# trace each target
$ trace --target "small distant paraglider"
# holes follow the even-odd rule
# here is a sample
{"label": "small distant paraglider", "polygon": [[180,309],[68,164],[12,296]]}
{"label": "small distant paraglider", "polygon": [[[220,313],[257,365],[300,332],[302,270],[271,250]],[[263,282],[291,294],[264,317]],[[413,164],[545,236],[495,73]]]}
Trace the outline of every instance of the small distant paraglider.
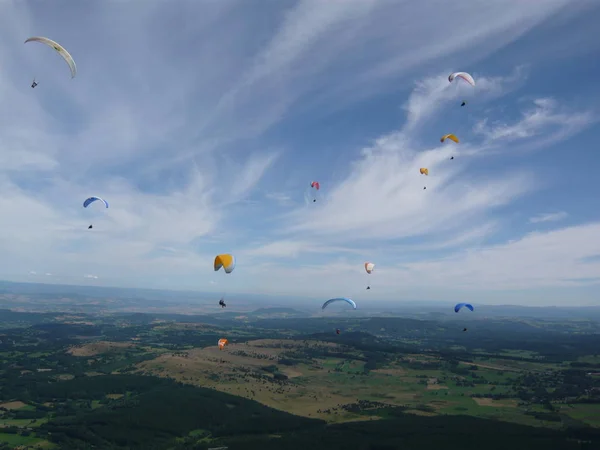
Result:
{"label": "small distant paraglider", "polygon": [[[374,263],[370,262],[365,262],[364,265],[365,270],[369,275],[373,272],[375,265]],[[370,285],[365,289],[369,290],[371,289]]]}
{"label": "small distant paraglider", "polygon": [[336,328],[336,333],[338,336],[341,332],[339,328],[337,330]]}
{"label": "small distant paraglider", "polygon": [[222,297],[219,301],[219,305],[223,308],[227,307],[226,306],[226,305],[223,298]]}
{"label": "small distant paraglider", "polygon": [[[465,307],[471,311],[474,311],[474,309],[472,305],[468,303],[459,303],[455,305],[454,309],[455,313],[457,313],[464,307]],[[463,327],[463,332],[466,332],[467,330],[466,326],[464,329]]]}
{"label": "small distant paraglider", "polygon": [[[421,168],[419,169],[420,173],[420,174],[428,176],[429,172],[427,168]],[[426,185],[423,189],[425,190],[426,189]]]}
{"label": "small distant paraglider", "polygon": [[[47,45],[53,49],[62,57],[69,67],[71,74],[71,78],[75,77],[77,73],[76,65],[74,60],[70,54],[66,49],[56,42],[48,38],[44,37],[35,36],[27,39],[24,43],[34,42],[38,42]],[[31,87],[34,88],[38,85],[34,77]]]}
{"label": "small distant paraglider", "polygon": [[469,73],[465,72],[453,72],[455,73],[451,73],[448,77],[449,82],[451,83],[453,82],[455,78],[459,78],[465,81],[471,85],[471,86],[475,86],[475,82],[473,78]]}
{"label": "small distant paraglider", "polygon": [[[109,206],[107,201],[101,198],[96,196],[93,196],[86,199],[83,204],[83,207],[86,208],[91,204],[97,201],[104,203],[105,207],[108,208]],[[88,229],[92,229],[93,227],[94,226],[90,225],[89,224]]]}
{"label": "small distant paraglider", "polygon": [[348,298],[344,297],[339,297],[341,298],[333,298],[326,301],[322,306],[322,310],[323,310],[330,304],[334,302],[342,301],[347,303],[351,305],[355,311],[357,307],[356,303],[352,300]]}
{"label": "small distant paraglider", "polygon": [[[448,77],[448,82],[452,83],[456,77],[463,80],[469,84],[474,87],[475,86],[475,82],[473,78],[469,73],[465,72],[453,72],[455,73],[451,73]],[[463,100],[460,107],[464,107],[467,103],[467,101]]]}
{"label": "small distant paraglider", "polygon": [[312,199],[313,204],[317,201],[318,195],[320,188],[320,183],[317,181],[313,181],[310,183],[310,187],[309,198]]}
{"label": "small distant paraglider", "polygon": [[472,305],[467,303],[459,303],[454,307],[455,313],[457,313],[464,307],[465,307],[471,311],[474,311],[474,309]]}
{"label": "small distant paraglider", "polygon": [[442,143],[447,139],[449,139],[455,142],[455,143],[459,143],[459,139],[453,134],[446,134],[440,138],[440,142],[442,142]]}
{"label": "small distant paraglider", "polygon": [[229,345],[229,343],[227,339],[225,338],[221,338],[220,340],[219,338],[218,344],[219,350],[223,350],[225,346]]}
{"label": "small distant paraglider", "polygon": [[230,254],[220,254],[215,257],[214,264],[214,271],[219,271],[222,267],[226,274],[230,274],[234,270],[236,262],[234,256]]}

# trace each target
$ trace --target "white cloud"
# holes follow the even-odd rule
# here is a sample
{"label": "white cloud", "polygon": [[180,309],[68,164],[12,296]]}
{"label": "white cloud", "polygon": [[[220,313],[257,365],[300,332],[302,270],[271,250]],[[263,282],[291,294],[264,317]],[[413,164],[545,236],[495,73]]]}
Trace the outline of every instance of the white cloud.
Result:
{"label": "white cloud", "polygon": [[98,279],[99,277],[95,275],[90,274],[86,274],[85,276],[84,274],[84,278],[93,279]]}
{"label": "white cloud", "polygon": [[495,123],[490,126],[486,118],[475,125],[474,132],[483,136],[488,142],[503,141],[508,143],[518,140],[524,140],[536,137],[536,141],[529,146],[539,148],[558,140],[563,140],[579,132],[586,127],[598,121],[599,117],[591,111],[570,111],[565,108],[560,108],[557,101],[551,98],[538,98],[533,101],[534,107],[523,113],[521,119],[511,124],[501,123]]}
{"label": "white cloud", "polygon": [[[465,250],[448,257],[393,265],[378,264],[376,271],[368,279],[361,266],[362,259],[340,259],[326,265],[310,265],[294,268],[272,264],[262,264],[249,269],[257,284],[264,283],[266,274],[269,279],[285,279],[285,284],[270,285],[267,289],[281,293],[299,293],[326,296],[333,295],[346,295],[354,297],[357,301],[370,302],[382,298],[428,298],[453,299],[464,298],[485,304],[490,292],[504,292],[503,303],[514,303],[512,291],[525,289],[533,293],[536,289],[551,288],[580,288],[595,284],[600,286],[600,244],[596,238],[600,230],[600,222],[542,233],[532,233],[520,239],[502,244]],[[552,303],[559,299],[549,295],[544,299],[540,299],[542,303]],[[373,288],[367,295],[364,290],[368,283]]]}
{"label": "white cloud", "polygon": [[[432,235],[464,228],[466,224],[475,225],[494,209],[506,205],[535,188],[535,174],[524,170],[511,171],[481,178],[471,172],[467,178],[471,162],[469,155],[476,154],[479,149],[463,142],[460,146],[440,145],[436,148],[421,150],[413,143],[414,128],[418,121],[427,120],[438,113],[444,105],[440,100],[453,98],[455,94],[449,94],[447,79],[443,74],[422,81],[416,88],[407,105],[407,124],[400,131],[378,138],[372,146],[362,150],[362,160],[356,161],[345,179],[332,188],[319,205],[307,211],[304,207],[289,215],[290,230],[328,238],[332,243],[343,240],[370,241]],[[502,79],[496,78],[491,81],[484,78],[485,83],[491,90],[501,89]],[[421,167],[429,168],[429,176],[418,174]]]}
{"label": "white cloud", "polygon": [[529,219],[529,223],[551,222],[558,221],[562,220],[568,217],[567,213],[563,211],[560,212],[540,214]]}

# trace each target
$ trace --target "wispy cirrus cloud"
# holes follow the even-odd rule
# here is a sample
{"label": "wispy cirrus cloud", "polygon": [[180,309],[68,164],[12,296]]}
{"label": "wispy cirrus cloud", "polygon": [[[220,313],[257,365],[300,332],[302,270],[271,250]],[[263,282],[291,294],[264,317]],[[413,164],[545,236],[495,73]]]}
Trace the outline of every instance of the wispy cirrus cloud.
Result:
{"label": "wispy cirrus cloud", "polygon": [[540,214],[529,219],[529,222],[532,223],[553,222],[562,220],[568,217],[568,213],[562,211],[559,212]]}
{"label": "wispy cirrus cloud", "polygon": [[533,100],[534,107],[523,112],[521,118],[511,124],[504,123],[497,121],[489,126],[487,118],[477,122],[474,128],[474,133],[481,135],[485,138],[487,142],[502,140],[510,143],[516,140],[528,140],[535,137],[537,142],[529,143],[530,148],[538,148],[557,140],[563,140],[579,132],[600,120],[600,116],[591,110],[577,111],[570,111],[566,108],[561,108],[556,100],[552,98],[539,98]]}

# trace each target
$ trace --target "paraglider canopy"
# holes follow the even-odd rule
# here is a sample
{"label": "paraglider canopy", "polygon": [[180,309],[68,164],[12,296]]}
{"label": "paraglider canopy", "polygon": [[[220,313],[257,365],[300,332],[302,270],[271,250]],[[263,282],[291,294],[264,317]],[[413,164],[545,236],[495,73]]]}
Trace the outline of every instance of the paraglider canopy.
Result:
{"label": "paraglider canopy", "polygon": [[334,302],[342,301],[347,303],[351,305],[356,311],[357,307],[356,303],[352,300],[348,298],[342,297],[344,298],[333,298],[329,300],[326,301],[322,306],[322,310],[323,310],[330,304]]}
{"label": "paraglider canopy", "polygon": [[420,174],[428,175],[428,173],[429,173],[427,168],[420,168]]}
{"label": "paraglider canopy", "polygon": [[83,204],[83,207],[86,208],[92,203],[97,202],[95,201],[100,201],[104,203],[107,209],[109,207],[108,202],[101,198],[99,197],[93,196],[86,199]]}
{"label": "paraglider canopy", "polygon": [[72,57],[66,49],[56,42],[48,38],[44,37],[35,36],[27,39],[24,43],[33,42],[39,42],[48,46],[54,49],[65,61],[68,65],[70,69],[71,73],[71,78],[74,78],[76,76],[77,70],[75,62]]}
{"label": "paraglider canopy", "polygon": [[443,136],[442,136],[440,140],[442,143],[447,139],[449,139],[457,143],[459,143],[459,139],[453,134],[447,134]]}
{"label": "paraglider canopy", "polygon": [[375,265],[374,263],[369,262],[365,262],[364,265],[365,269],[368,274],[371,274],[374,269]]}
{"label": "paraglider canopy", "polygon": [[475,82],[473,78],[469,73],[465,72],[455,72],[450,74],[448,78],[449,82],[453,82],[454,78],[459,78],[465,81],[470,84],[470,85],[475,86]]}
{"label": "paraglider canopy", "polygon": [[220,338],[218,342],[218,346],[220,350],[223,350],[224,347],[229,344],[228,340],[225,338]]}
{"label": "paraglider canopy", "polygon": [[471,311],[475,310],[474,309],[472,305],[467,303],[458,303],[454,308],[454,309],[457,314],[461,308],[465,307]]}
{"label": "paraglider canopy", "polygon": [[225,272],[229,274],[234,270],[236,262],[234,256],[230,254],[220,254],[215,257],[214,264],[214,271],[218,271],[219,269],[223,268]]}

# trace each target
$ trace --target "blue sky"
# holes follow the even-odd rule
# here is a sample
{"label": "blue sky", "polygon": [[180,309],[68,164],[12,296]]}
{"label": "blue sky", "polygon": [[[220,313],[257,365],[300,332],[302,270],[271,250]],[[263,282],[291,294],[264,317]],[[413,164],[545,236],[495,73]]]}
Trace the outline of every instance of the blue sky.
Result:
{"label": "blue sky", "polygon": [[[480,303],[593,304],[600,286],[600,154],[598,150],[600,44],[597,35],[600,7],[595,1],[541,0],[431,1],[321,0],[272,1],[247,0],[187,1],[170,2],[1,2],[0,7],[0,208],[0,277],[10,280],[297,295],[315,298],[349,295],[359,302],[385,300],[467,300]],[[32,35],[44,35],[63,44],[76,60],[79,75],[71,81],[66,64],[46,46],[23,42]],[[211,269],[215,253],[234,253],[239,263],[231,276]],[[451,71],[467,71],[475,76],[477,87],[447,83]],[[307,206],[303,194],[311,180],[321,181],[321,199]],[[82,201],[91,194],[107,198],[111,208],[82,208]],[[462,143],[439,143],[440,136],[454,132]],[[366,259],[377,264],[372,276],[363,272]],[[418,168],[429,167],[426,192]],[[34,75],[40,86],[29,88]]]}

